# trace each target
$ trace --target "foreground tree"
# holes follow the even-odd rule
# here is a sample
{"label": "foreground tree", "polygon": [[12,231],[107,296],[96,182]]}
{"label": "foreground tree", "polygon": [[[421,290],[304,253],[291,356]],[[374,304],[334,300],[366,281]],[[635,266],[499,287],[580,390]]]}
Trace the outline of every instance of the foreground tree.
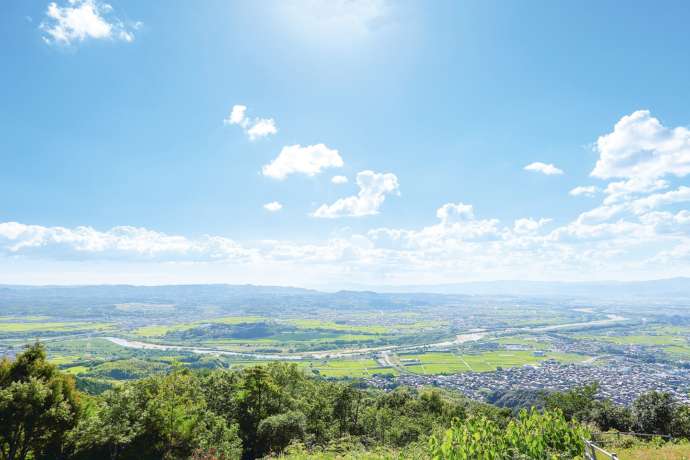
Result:
{"label": "foreground tree", "polygon": [[667,393],[663,393],[652,391],[641,396],[633,402],[632,411],[636,429],[644,433],[663,434],[669,434],[671,430],[676,405],[671,395]]}
{"label": "foreground tree", "polygon": [[44,347],[38,343],[29,347],[13,361],[3,359],[0,363],[0,459],[5,460],[23,460],[27,458],[60,458],[64,451],[66,434],[76,423],[80,408],[79,399],[72,377],[62,374],[52,365],[47,362]]}
{"label": "foreground tree", "polygon": [[139,382],[129,384],[107,392],[96,400],[96,404],[89,407],[76,429],[71,433],[74,449],[74,459],[146,460],[178,460],[194,458],[212,458],[218,460],[235,460],[241,456],[242,448],[236,425],[227,423],[225,419],[209,410],[197,375],[185,369],[178,369],[167,375],[151,377]]}

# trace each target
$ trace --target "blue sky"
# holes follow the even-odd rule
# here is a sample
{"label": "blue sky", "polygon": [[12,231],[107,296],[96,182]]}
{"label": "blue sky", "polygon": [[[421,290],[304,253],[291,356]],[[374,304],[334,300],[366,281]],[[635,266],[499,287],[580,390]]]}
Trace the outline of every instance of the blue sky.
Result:
{"label": "blue sky", "polygon": [[[690,275],[690,143],[689,28],[690,10],[684,2],[580,2],[576,4],[533,2],[390,2],[382,0],[227,2],[43,1],[9,0],[0,16],[0,86],[0,283],[82,283],[245,282],[336,287],[354,284],[406,284],[498,279],[638,279]],[[347,183],[333,184],[333,176],[345,176]]]}

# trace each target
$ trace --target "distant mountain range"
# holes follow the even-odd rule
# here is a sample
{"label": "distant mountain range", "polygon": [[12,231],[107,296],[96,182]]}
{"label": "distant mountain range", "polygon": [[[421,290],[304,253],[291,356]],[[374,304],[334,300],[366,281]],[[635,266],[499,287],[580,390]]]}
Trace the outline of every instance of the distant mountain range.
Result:
{"label": "distant mountain range", "polygon": [[293,287],[217,284],[145,286],[120,285],[50,286],[0,285],[0,305],[12,302],[50,301],[60,303],[74,301],[81,303],[106,304],[143,301],[154,302],[172,302],[183,304],[263,303],[267,305],[292,302],[304,305],[329,303],[333,306],[359,304],[363,306],[387,306],[413,303],[420,304],[448,301],[448,297],[454,298],[468,296],[506,296],[598,298],[602,299],[690,297],[690,278],[679,277],[658,280],[627,282],[610,281],[590,282],[493,281],[430,285],[388,286],[355,286],[350,290],[331,292]]}
{"label": "distant mountain range", "polygon": [[682,277],[675,278],[629,282],[613,281],[589,282],[555,282],[510,280],[429,285],[389,286],[367,286],[362,288],[374,290],[381,293],[431,293],[452,295],[509,296],[569,296],[599,298],[644,297],[690,297],[690,278]]}

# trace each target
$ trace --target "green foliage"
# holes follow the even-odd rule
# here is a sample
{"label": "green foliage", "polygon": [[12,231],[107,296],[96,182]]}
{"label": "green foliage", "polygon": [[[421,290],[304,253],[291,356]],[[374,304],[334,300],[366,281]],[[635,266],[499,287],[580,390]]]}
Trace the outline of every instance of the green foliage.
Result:
{"label": "green foliage", "polygon": [[216,459],[238,459],[242,450],[237,425],[228,424],[225,419],[209,410],[197,376],[186,370],[177,370],[165,376],[156,376],[133,384],[120,386],[101,395],[84,415],[71,435],[74,458],[93,459],[100,458],[121,459],[185,459],[200,452],[213,451]]}
{"label": "green foliage", "polygon": [[633,403],[632,412],[635,422],[635,426],[637,430],[644,433],[667,434],[671,431],[671,426],[674,418],[674,414],[676,407],[671,395],[666,393],[650,392],[641,396]]}
{"label": "green foliage", "polygon": [[580,425],[566,421],[560,412],[549,412],[539,413],[535,408],[529,412],[522,410],[518,418],[510,421],[504,430],[497,423],[485,417],[472,418],[463,422],[456,420],[450,429],[445,432],[441,440],[433,436],[429,442],[429,450],[433,460],[493,460],[526,459],[539,460],[570,459],[583,454],[582,437],[588,435]]}
{"label": "green foliage", "polygon": [[306,430],[306,417],[302,412],[296,411],[291,411],[277,415],[269,416],[261,421],[258,426],[257,432],[257,436],[264,449],[270,452],[280,452],[292,442],[301,441],[304,439]]}
{"label": "green foliage", "polygon": [[677,438],[690,438],[690,406],[686,405],[683,405],[678,407],[674,414],[673,420],[671,426],[671,430],[670,434]]}
{"label": "green foliage", "polygon": [[596,385],[548,395],[544,400],[548,409],[543,413],[534,408],[515,415],[510,410],[475,402],[449,391],[401,387],[389,392],[359,388],[344,383],[312,378],[295,364],[274,363],[235,370],[193,371],[170,364],[171,371],[119,384],[95,396],[81,395],[75,390],[73,377],[61,373],[46,361],[42,346],[35,345],[12,361],[0,361],[0,460],[51,459],[92,460],[107,458],[113,460],[214,460],[251,459],[290,452],[289,458],[418,458],[491,460],[526,459],[537,460],[570,459],[582,453],[581,437],[588,435],[577,420],[592,422],[606,429],[633,426],[654,432],[686,436],[690,433],[690,409],[675,405],[668,395],[649,393],[636,402],[632,411],[596,398]]}
{"label": "green foliage", "polygon": [[587,385],[563,392],[557,392],[547,395],[545,399],[545,407],[549,410],[560,410],[567,420],[576,419],[582,421],[590,421],[596,402],[596,397],[599,387],[598,382]]}
{"label": "green foliage", "polygon": [[58,372],[55,367],[46,361],[46,354],[42,345],[36,344],[29,347],[13,362],[3,359],[0,363],[0,459],[5,460],[23,460],[27,458],[55,458],[60,456],[64,448],[65,433],[74,426],[80,411],[79,398],[72,378]]}

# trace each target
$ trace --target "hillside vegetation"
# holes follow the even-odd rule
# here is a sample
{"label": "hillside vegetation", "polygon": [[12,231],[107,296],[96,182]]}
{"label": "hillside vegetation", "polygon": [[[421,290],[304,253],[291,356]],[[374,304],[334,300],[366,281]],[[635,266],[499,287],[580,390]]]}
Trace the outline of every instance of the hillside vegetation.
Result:
{"label": "hillside vegetation", "polygon": [[47,362],[43,346],[36,343],[12,361],[5,359],[0,363],[0,458],[4,460],[46,459],[248,459],[284,455],[288,458],[422,458],[445,459],[572,459],[582,455],[582,438],[589,436],[588,428],[576,420],[585,420],[604,429],[634,425],[655,432],[671,431],[686,437],[690,429],[690,412],[687,407],[678,407],[662,394],[651,394],[630,410],[593,399],[594,386],[545,396],[543,411],[502,409],[436,389],[416,390],[402,387],[390,392],[358,388],[349,384],[309,377],[295,364],[275,363],[236,370],[191,370],[183,368],[121,384],[96,396],[77,391],[73,378]]}

